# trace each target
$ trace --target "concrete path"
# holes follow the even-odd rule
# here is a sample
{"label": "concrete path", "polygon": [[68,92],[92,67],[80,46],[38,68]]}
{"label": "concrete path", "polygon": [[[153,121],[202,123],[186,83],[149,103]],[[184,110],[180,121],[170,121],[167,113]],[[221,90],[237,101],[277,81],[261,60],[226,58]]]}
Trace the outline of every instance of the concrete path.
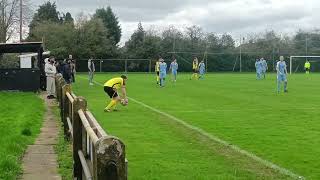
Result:
{"label": "concrete path", "polygon": [[41,132],[37,138],[34,145],[29,145],[23,158],[23,174],[21,179],[26,180],[61,180],[61,176],[58,173],[58,169],[57,156],[54,151],[54,147],[58,142],[58,136],[59,130],[52,107],[57,105],[55,100],[47,100],[45,94],[42,94],[41,97],[45,101],[46,111],[44,118],[43,127],[41,128]]}

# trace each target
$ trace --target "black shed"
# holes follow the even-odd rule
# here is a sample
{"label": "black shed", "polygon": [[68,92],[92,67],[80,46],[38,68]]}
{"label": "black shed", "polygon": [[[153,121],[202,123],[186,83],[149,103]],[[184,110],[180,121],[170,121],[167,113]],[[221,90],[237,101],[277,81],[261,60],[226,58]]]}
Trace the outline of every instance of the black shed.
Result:
{"label": "black shed", "polygon": [[45,90],[46,86],[46,82],[44,68],[44,60],[42,56],[44,51],[42,42],[24,42],[22,43],[0,43],[0,56],[6,53],[37,53],[37,66],[30,68],[24,68],[4,69],[0,69],[0,90],[8,90],[29,91],[36,91],[40,89]]}

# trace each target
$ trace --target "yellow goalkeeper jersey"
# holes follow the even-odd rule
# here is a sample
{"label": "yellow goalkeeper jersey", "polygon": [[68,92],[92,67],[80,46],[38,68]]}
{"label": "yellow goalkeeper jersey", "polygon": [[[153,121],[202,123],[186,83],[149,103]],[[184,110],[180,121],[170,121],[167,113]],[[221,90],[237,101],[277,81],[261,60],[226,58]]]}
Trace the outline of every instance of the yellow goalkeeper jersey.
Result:
{"label": "yellow goalkeeper jersey", "polygon": [[194,69],[198,69],[198,61],[193,61],[193,65],[192,68]]}
{"label": "yellow goalkeeper jersey", "polygon": [[119,77],[117,78],[113,78],[107,81],[104,85],[105,86],[114,88],[119,89],[124,85],[125,85],[124,82],[123,78]]}
{"label": "yellow goalkeeper jersey", "polygon": [[155,67],[155,71],[158,72],[160,71],[160,66],[159,61],[157,61]]}

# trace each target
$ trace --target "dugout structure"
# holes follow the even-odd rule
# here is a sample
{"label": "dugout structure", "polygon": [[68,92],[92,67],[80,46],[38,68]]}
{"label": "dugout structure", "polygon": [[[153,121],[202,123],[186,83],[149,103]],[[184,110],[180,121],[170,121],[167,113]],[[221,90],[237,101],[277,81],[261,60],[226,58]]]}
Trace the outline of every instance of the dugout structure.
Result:
{"label": "dugout structure", "polygon": [[302,59],[303,57],[304,60],[310,58],[319,58],[320,60],[320,56],[290,56],[290,66],[289,64],[290,68],[290,74],[292,74],[293,70],[293,59],[298,59],[298,58]]}
{"label": "dugout structure", "polygon": [[0,69],[0,90],[6,90],[29,91],[36,91],[40,89],[45,90],[46,86],[46,79],[44,69],[44,61],[42,57],[43,51],[43,42],[25,42],[23,43],[0,43],[0,57],[4,57],[3,55],[8,53],[8,54],[12,53],[16,54],[29,53],[37,53],[36,57],[36,61],[34,66],[30,68],[14,68]]}

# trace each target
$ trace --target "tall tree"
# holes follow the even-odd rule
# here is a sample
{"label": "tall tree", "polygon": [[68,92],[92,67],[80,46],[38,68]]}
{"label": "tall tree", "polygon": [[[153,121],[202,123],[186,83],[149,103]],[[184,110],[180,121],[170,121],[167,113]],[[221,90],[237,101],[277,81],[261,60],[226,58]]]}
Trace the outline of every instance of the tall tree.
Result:
{"label": "tall tree", "polygon": [[139,22],[137,30],[132,34],[130,39],[125,43],[126,53],[127,51],[127,56],[130,58],[147,58],[145,57],[144,56],[144,44],[145,34],[146,34],[141,23],[142,22]]}
{"label": "tall tree", "polygon": [[70,24],[74,25],[74,20],[71,14],[72,13],[67,12],[65,15],[64,20],[64,22]]}
{"label": "tall tree", "polygon": [[108,31],[106,36],[114,42],[114,44],[118,44],[120,42],[121,36],[121,28],[119,24],[118,18],[113,12],[110,6],[108,6],[107,9],[103,8],[99,9],[97,9],[95,14],[94,17],[96,18],[100,18],[103,22],[105,26]]}
{"label": "tall tree", "polygon": [[[16,30],[20,21],[20,5],[19,0],[0,0],[0,42],[5,42],[10,39],[17,30]],[[21,20],[24,25],[28,22],[30,9],[29,8],[28,1],[23,1],[22,5],[23,15]]]}
{"label": "tall tree", "polygon": [[75,30],[72,24],[63,24],[50,22],[46,21],[48,22],[43,22],[38,24],[33,30],[33,36],[28,40],[35,41],[40,41],[43,39],[47,49],[49,49],[53,55],[54,55],[58,58],[63,58],[67,57],[68,54],[72,54],[73,52],[74,46],[74,42]]}
{"label": "tall tree", "polygon": [[29,26],[29,36],[33,36],[33,29],[39,24],[46,21],[54,23],[60,23],[59,11],[58,13],[57,8],[57,7],[54,1],[52,4],[49,0],[42,5],[40,5],[33,17],[33,18]]}
{"label": "tall tree", "polygon": [[196,49],[198,44],[203,36],[203,32],[201,27],[194,25],[186,28],[186,32],[191,41],[190,40],[191,44],[191,49],[194,50]]}
{"label": "tall tree", "polygon": [[88,58],[91,56],[95,58],[107,58],[114,57],[116,54],[116,48],[112,43],[107,37],[107,31],[108,31],[105,27],[101,19],[95,18],[91,19],[91,20],[81,22],[84,24],[78,26],[76,30],[76,36],[74,44],[75,48],[75,53],[74,53],[77,57],[84,58]]}

